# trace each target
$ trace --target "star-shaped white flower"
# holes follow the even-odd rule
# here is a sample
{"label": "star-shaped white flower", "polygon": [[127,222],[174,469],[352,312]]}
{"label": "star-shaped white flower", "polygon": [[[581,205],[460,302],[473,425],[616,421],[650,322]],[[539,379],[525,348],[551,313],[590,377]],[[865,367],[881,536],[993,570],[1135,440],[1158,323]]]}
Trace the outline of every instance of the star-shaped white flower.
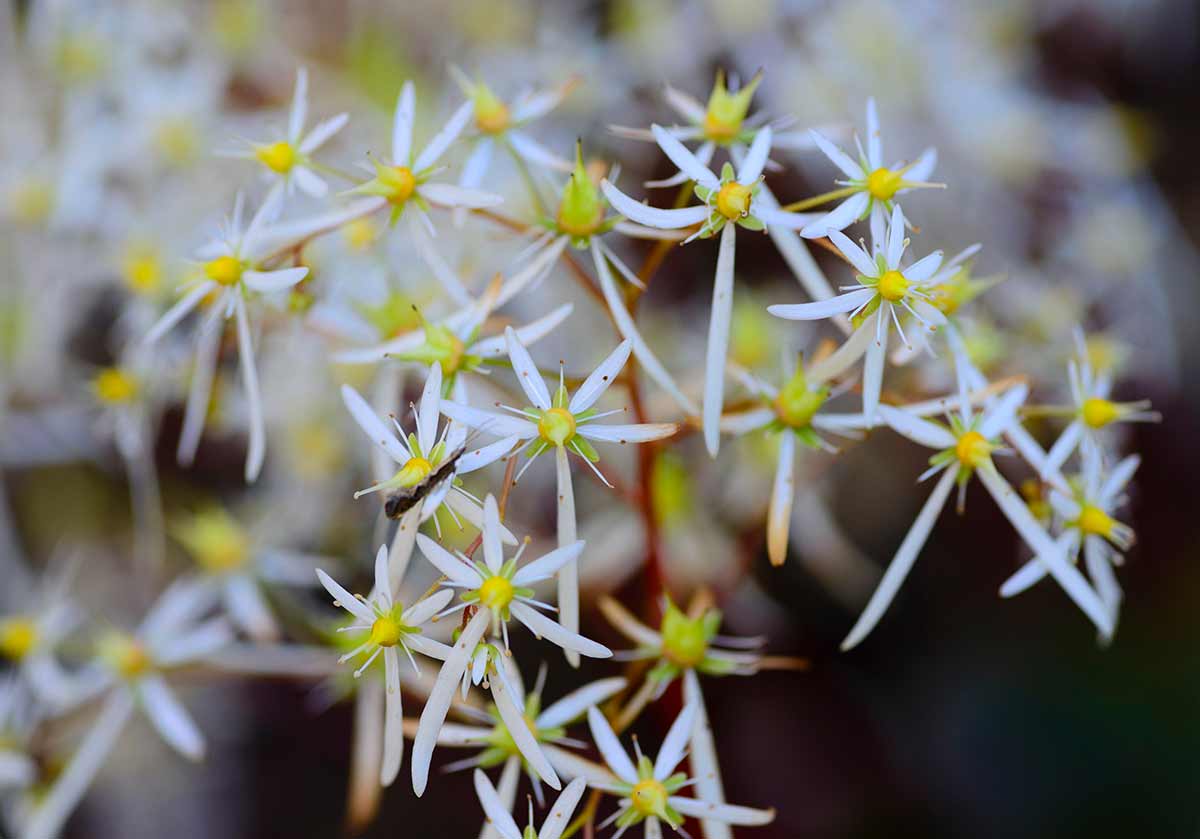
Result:
{"label": "star-shaped white flower", "polygon": [[361,598],[351,594],[322,570],[316,572],[321,583],[338,604],[358,620],[340,631],[369,633],[363,643],[339,659],[343,662],[366,652],[367,660],[354,672],[357,679],[382,652],[384,658],[386,689],[386,703],[383,758],[380,773],[380,782],[384,787],[390,785],[398,773],[403,757],[403,719],[400,682],[400,649],[406,654],[415,672],[418,668],[412,651],[442,660],[450,656],[450,647],[422,635],[422,629],[452,598],[452,592],[442,590],[406,608],[392,598],[388,562],[388,550],[386,544],[377,551],[374,566],[375,585],[369,598]]}
{"label": "star-shaped white flower", "polygon": [[509,811],[484,773],[477,769],[474,774],[474,784],[478,797],[490,824],[506,839],[560,839],[586,787],[584,778],[578,778],[567,785],[551,807],[551,811],[544,821],[540,832],[533,828],[532,802],[530,806],[529,822],[524,834],[519,830]]}
{"label": "star-shaped white flower", "polygon": [[852,348],[860,355],[865,354],[862,391],[863,412],[868,422],[873,421],[881,390],[890,328],[894,324],[903,342],[908,343],[900,322],[901,315],[907,313],[928,330],[946,323],[945,315],[930,302],[930,279],[934,276],[942,262],[942,251],[936,251],[906,267],[902,263],[909,241],[904,235],[904,223],[900,208],[893,209],[884,243],[876,240],[873,257],[840,232],[831,231],[829,237],[856,270],[857,284],[842,287],[844,293],[827,300],[797,304],[778,304],[767,307],[771,314],[788,320],[818,320],[849,313],[856,330],[843,346],[845,352]]}
{"label": "star-shaped white flower", "polygon": [[635,201],[606,180],[601,183],[602,190],[616,211],[640,224],[661,229],[681,229],[701,225],[687,240],[721,234],[715,277],[706,356],[703,408],[703,426],[707,449],[714,457],[719,447],[719,420],[723,404],[724,372],[732,311],[736,227],[759,231],[775,226],[796,230],[811,220],[809,216],[781,211],[773,202],[759,198],[759,183],[771,146],[772,132],[769,126],[758,131],[748,152],[735,174],[731,164],[725,164],[719,178],[667,131],[656,125],[651,129],[661,149],[696,184],[695,191],[704,204],[678,209],[657,209]]}
{"label": "star-shaped white flower", "polygon": [[817,238],[829,235],[830,231],[841,231],[852,223],[869,215],[882,218],[897,209],[896,196],[916,188],[945,186],[926,182],[937,163],[936,149],[928,148],[912,163],[897,162],[888,167],[883,164],[882,141],[875,99],[869,98],[866,105],[867,145],[865,152],[859,137],[854,135],[859,157],[856,161],[815,130],[810,132],[813,140],[821,150],[845,175],[848,180],[838,182],[843,188],[827,195],[831,199],[846,196],[844,201],[833,210],[810,222],[801,232],[804,237]]}
{"label": "star-shaped white flower", "polygon": [[184,465],[192,463],[204,426],[218,356],[222,321],[235,318],[239,353],[249,415],[249,442],[244,476],[249,483],[257,479],[265,457],[265,427],[248,312],[248,302],[258,295],[277,293],[291,288],[307,276],[308,267],[265,269],[260,262],[269,255],[263,249],[259,239],[265,227],[278,213],[281,194],[270,195],[243,230],[243,198],[239,192],[232,215],[222,235],[198,250],[197,257],[202,263],[203,277],[155,323],[143,340],[147,343],[157,341],[203,301],[208,308],[199,328],[192,381],[177,453],[180,461]]}
{"label": "star-shaped white flower", "polygon": [[308,108],[308,77],[305,67],[298,70],[286,132],[282,139],[251,143],[250,149],[222,152],[222,156],[255,160],[266,169],[265,177],[273,183],[272,189],[291,195],[295,187],[315,198],[324,197],[328,191],[327,183],[313,170],[319,168],[309,156],[327,142],[345,126],[350,116],[345,112],[320,122],[306,134],[304,129]]}

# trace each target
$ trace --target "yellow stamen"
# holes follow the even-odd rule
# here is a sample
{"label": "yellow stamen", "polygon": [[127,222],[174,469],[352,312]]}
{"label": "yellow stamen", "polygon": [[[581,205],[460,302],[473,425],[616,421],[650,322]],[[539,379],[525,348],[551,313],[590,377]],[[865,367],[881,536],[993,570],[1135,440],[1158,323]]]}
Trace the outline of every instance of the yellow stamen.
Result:
{"label": "yellow stamen", "polygon": [[395,166],[388,168],[384,168],[380,173],[380,179],[388,189],[387,196],[388,201],[394,205],[402,205],[412,196],[416,186],[416,179],[410,168],[406,166]]}
{"label": "yellow stamen", "polygon": [[902,185],[902,172],[894,172],[886,168],[882,167],[871,172],[867,177],[866,184],[867,190],[874,198],[884,201],[890,201]]}
{"label": "yellow stamen", "polygon": [[369,642],[380,647],[392,647],[399,643],[403,633],[403,628],[400,622],[394,617],[390,615],[385,615],[376,619],[373,623],[369,638]]}
{"label": "yellow stamen", "polygon": [[24,658],[34,647],[37,643],[39,635],[36,625],[33,620],[22,617],[15,617],[0,621],[0,655],[14,661]]}
{"label": "yellow stamen", "polygon": [[970,468],[977,468],[988,460],[993,446],[977,431],[968,431],[958,438],[955,448],[955,455],[963,466]]}
{"label": "yellow stamen", "polygon": [[290,171],[297,161],[297,155],[295,150],[288,142],[280,141],[272,144],[256,147],[255,155],[259,161],[278,174],[284,174]]}
{"label": "yellow stamen", "polygon": [[1082,407],[1082,419],[1089,427],[1097,429],[1105,426],[1119,418],[1120,414],[1120,408],[1116,403],[1097,397],[1092,397],[1085,400]]}
{"label": "yellow stamen", "polygon": [[573,437],[576,431],[576,420],[569,410],[562,408],[552,408],[545,411],[538,423],[538,431],[541,438],[547,442],[557,446],[563,445]]}
{"label": "yellow stamen", "polygon": [[752,194],[751,188],[735,181],[731,181],[721,185],[716,198],[716,206],[719,212],[727,218],[732,220],[748,216]]}
{"label": "yellow stamen", "polygon": [[1082,509],[1077,523],[1079,528],[1084,534],[1100,536],[1109,540],[1113,535],[1116,524],[1115,520],[1099,508],[1092,505],[1084,505]]}
{"label": "yellow stamen", "polygon": [[894,270],[888,270],[879,278],[878,287],[878,293],[885,299],[891,302],[897,302],[906,296],[910,283],[901,272]]}
{"label": "yellow stamen", "polygon": [[514,597],[514,588],[510,580],[502,576],[497,575],[489,578],[483,583],[479,590],[480,602],[485,606],[492,609],[504,609],[511,603]]}
{"label": "yellow stamen", "polygon": [[235,257],[227,255],[208,261],[204,267],[205,274],[212,280],[222,285],[231,286],[240,281],[244,268],[243,264]]}

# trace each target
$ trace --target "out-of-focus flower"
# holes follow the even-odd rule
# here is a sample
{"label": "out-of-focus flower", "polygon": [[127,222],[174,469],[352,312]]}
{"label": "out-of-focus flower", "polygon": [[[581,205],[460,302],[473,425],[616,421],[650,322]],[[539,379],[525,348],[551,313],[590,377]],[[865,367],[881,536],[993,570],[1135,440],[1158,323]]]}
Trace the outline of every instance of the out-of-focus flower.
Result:
{"label": "out-of-focus flower", "polygon": [[565,787],[550,809],[540,831],[535,831],[531,805],[528,825],[524,833],[519,830],[510,813],[511,805],[505,806],[497,792],[482,771],[477,769],[473,779],[477,795],[491,825],[506,839],[559,839],[566,827],[586,787],[585,779],[577,778]]}

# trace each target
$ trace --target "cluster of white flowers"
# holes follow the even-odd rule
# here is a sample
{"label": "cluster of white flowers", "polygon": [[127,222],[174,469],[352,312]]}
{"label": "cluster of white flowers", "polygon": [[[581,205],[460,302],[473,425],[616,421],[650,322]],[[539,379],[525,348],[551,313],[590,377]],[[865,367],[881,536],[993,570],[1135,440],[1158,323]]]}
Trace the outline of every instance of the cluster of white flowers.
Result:
{"label": "cluster of white flowers", "polygon": [[[503,81],[446,69],[455,102],[429,131],[439,90],[396,84],[390,130],[338,108],[310,119],[310,74],[299,67],[284,128],[251,141],[214,140],[235,187],[231,216],[176,275],[163,254],[180,236],[127,241],[117,261],[130,289],[115,328],[114,362],[87,375],[98,432],[114,440],[133,496],[132,592],[160,592],[135,629],[90,622],[75,587],[82,562],[63,559],[0,613],[0,774],[1,812],[21,839],[55,839],[138,709],[184,758],[203,759],[206,738],[169,683],[176,670],[323,677],[332,695],[356,695],[349,824],[361,829],[401,770],[406,736],[413,792],[424,794],[437,747],[465,750],[488,835],[534,839],[637,826],[651,839],[694,819],[708,839],[772,821],[776,811],[727,803],[701,679],[799,666],[799,660],[765,655],[765,639],[721,636],[715,581],[745,575],[718,539],[681,548],[666,530],[681,496],[704,481],[771,488],[752,525],[774,567],[786,562],[798,518],[816,503],[804,458],[830,463],[867,435],[898,435],[933,451],[916,481],[933,487],[841,648],[858,646],[881,622],[956,489],[960,512],[974,477],[1028,551],[999,594],[1010,598],[1050,576],[1108,644],[1116,630],[1123,595],[1116,573],[1135,535],[1118,517],[1139,462],[1116,427],[1158,419],[1148,403],[1113,400],[1114,356],[1065,317],[1055,327],[1076,343],[1066,371],[1070,404],[1030,404],[1043,371],[991,376],[987,324],[963,311],[997,282],[972,276],[977,244],[947,260],[924,208],[952,200],[967,172],[939,183],[934,148],[888,159],[876,100],[856,101],[864,122],[812,130],[751,107],[769,72],[742,83],[720,71],[705,102],[668,85],[647,126],[589,129],[574,143],[549,127],[582,86],[582,76],[552,77],[506,100]],[[262,503],[168,511],[153,450],[171,406],[181,404],[176,459],[181,469],[202,471],[245,439],[243,479]],[[714,277],[706,332],[688,316],[639,319],[639,304],[662,264],[686,254]],[[515,661],[551,655],[554,645],[574,668],[584,657],[628,662],[626,673],[560,689],[544,708],[545,668],[530,689]],[[771,301],[738,286],[737,245],[757,235],[770,242],[797,283]],[[54,777],[43,777],[31,749],[38,727],[86,711],[95,713]],[[319,556],[321,520],[342,508],[374,558],[370,587],[354,594],[364,558]],[[68,231],[76,221],[65,186],[40,205],[28,178],[12,206],[24,223]],[[604,149],[645,152],[627,139],[655,143],[660,180],[618,185],[619,165],[593,155]],[[625,532],[641,567],[645,622],[614,597],[583,594],[614,590]],[[659,701],[674,717],[653,759],[620,735]],[[582,632],[581,617],[593,605],[634,648],[618,653]],[[163,123],[139,129],[168,157],[198,135]],[[522,772],[545,812],[522,833],[513,815]],[[10,310],[36,324],[38,300],[5,299],[5,343],[33,340],[7,324]],[[704,554],[705,571],[669,574],[664,553]],[[77,63],[112,21],[102,17],[74,33]],[[790,194],[800,167],[836,187],[816,196]],[[0,385],[4,415],[12,394],[38,391],[35,371]],[[721,452],[722,438],[766,440],[771,462],[743,447]],[[335,626],[312,595],[322,587],[350,618]],[[537,516],[554,521],[554,544],[535,547]],[[171,575],[165,555],[180,547],[195,568]],[[614,525],[592,510],[615,501],[629,515]],[[648,256],[635,271],[625,239],[644,240]],[[199,119],[202,105],[178,102],[173,120]],[[67,640],[83,633],[97,639],[84,657]],[[532,464],[546,452],[555,463],[553,483]],[[688,606],[676,607],[667,589],[693,588]],[[340,168],[339,157],[366,158],[359,170]],[[540,343],[562,354],[548,365]],[[406,718],[401,696],[419,700]]]}

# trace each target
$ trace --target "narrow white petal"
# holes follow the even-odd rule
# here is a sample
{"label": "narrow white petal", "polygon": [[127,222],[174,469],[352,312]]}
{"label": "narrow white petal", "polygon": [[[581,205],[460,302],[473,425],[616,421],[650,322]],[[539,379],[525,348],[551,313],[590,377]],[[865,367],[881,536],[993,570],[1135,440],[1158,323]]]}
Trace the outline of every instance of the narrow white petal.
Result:
{"label": "narrow white petal", "polygon": [[308,81],[306,68],[300,67],[297,72],[294,94],[289,116],[288,131],[288,140],[294,142],[300,135],[307,115],[308,99]]}
{"label": "narrow white petal", "polygon": [[610,658],[613,652],[605,646],[576,633],[568,631],[558,623],[522,602],[513,602],[511,606],[512,614],[536,635],[561,647],[565,650],[570,650],[592,658]]}
{"label": "narrow white petal", "polygon": [[933,252],[922,258],[903,270],[903,276],[911,282],[924,282],[936,273],[942,264],[944,254],[941,250]]}
{"label": "narrow white petal", "polygon": [[205,745],[203,737],[192,718],[160,676],[152,675],[144,677],[138,682],[137,689],[142,706],[154,727],[168,744],[183,756],[198,762],[204,757]]}
{"label": "narrow white petal", "polygon": [[1067,426],[1052,446],[1042,464],[1039,476],[1045,481],[1060,470],[1074,451],[1083,435],[1084,428],[1081,421],[1077,420]]}
{"label": "narrow white petal", "polygon": [[1120,586],[1116,579],[1112,565],[1107,557],[1109,549],[1099,536],[1088,536],[1084,542],[1084,556],[1089,575],[1101,599],[1109,609],[1115,625],[1123,595]]}
{"label": "narrow white petal", "polygon": [[[579,581],[578,558],[583,548],[583,542],[578,541],[577,534],[575,501],[571,471],[566,448],[559,445],[556,450],[556,526],[559,551],[567,554],[567,559],[560,567],[556,582],[559,620],[566,631],[579,633]],[[567,650],[564,655],[571,667],[578,667],[580,663],[578,652]],[[523,579],[531,580],[543,572],[539,568],[532,572],[526,571]]]}
{"label": "narrow white petal", "polygon": [[695,724],[697,708],[693,703],[687,702],[671,726],[661,746],[655,762],[653,771],[655,779],[663,781],[671,775],[683,758]]}
{"label": "narrow white petal", "polygon": [[589,727],[597,747],[608,766],[621,780],[632,784],[637,782],[638,776],[634,766],[605,717],[593,706],[587,710]]}
{"label": "narrow white petal", "polygon": [[385,787],[390,786],[397,776],[402,764],[404,741],[402,698],[400,683],[400,667],[399,652],[395,646],[384,649],[385,677],[386,690],[385,703],[384,746],[380,772],[380,784]]}
{"label": "narrow white petal", "polygon": [[429,496],[425,497],[411,507],[403,514],[396,527],[389,553],[389,567],[390,591],[394,593],[400,590],[400,585],[412,556],[415,540]]}
{"label": "narrow white petal", "polygon": [[424,534],[418,533],[416,537],[417,546],[421,552],[440,572],[448,577],[451,581],[470,588],[477,588],[480,584],[479,573]]}
{"label": "narrow white petal", "polygon": [[673,436],[678,430],[678,423],[651,423],[620,425],[614,424],[590,423],[579,426],[577,433],[587,439],[624,444],[648,442]]}
{"label": "narrow white petal", "polygon": [[728,347],[733,297],[736,225],[727,224],[722,232],[715,277],[706,353],[705,376],[705,385],[703,397],[703,428],[706,447],[711,457],[715,457],[719,449],[720,437],[720,419],[723,408],[724,378]]}
{"label": "narrow white petal", "polygon": [[438,183],[424,183],[419,188],[420,195],[432,203],[448,207],[485,208],[500,205],[503,201],[503,196],[483,190],[466,188],[454,184]]}
{"label": "narrow white petal", "polygon": [[279,630],[261,590],[255,580],[244,574],[230,575],[225,581],[224,590],[226,609],[233,622],[255,641],[268,642],[278,638]]}
{"label": "narrow white petal", "polygon": [[205,280],[190,291],[164,313],[145,335],[143,342],[148,344],[156,341],[173,327],[198,305],[200,301],[216,287],[216,283],[210,280]]}
{"label": "narrow white petal", "polygon": [[463,475],[489,465],[509,453],[520,440],[515,436],[508,436],[488,445],[465,451],[456,464],[455,475]]}
{"label": "narrow white petal", "polygon": [[839,376],[859,359],[873,345],[877,320],[881,313],[877,311],[863,322],[838,349],[824,359],[814,362],[808,370],[809,378],[814,382],[826,382]]}
{"label": "narrow white petal", "polygon": [[681,814],[705,821],[713,820],[740,826],[761,826],[771,823],[775,816],[775,810],[765,810],[735,805],[704,802],[689,798],[672,796],[668,798],[668,803]]}
{"label": "narrow white petal", "polygon": [[323,198],[328,194],[329,188],[327,183],[307,166],[297,165],[290,171],[290,176],[298,188],[307,195],[316,198]]}
{"label": "narrow white petal", "polygon": [[469,101],[463,103],[451,116],[445,125],[427,145],[416,159],[412,167],[414,171],[419,172],[435,164],[449,147],[458,137],[473,115],[473,104]]}
{"label": "narrow white petal", "polygon": [[399,95],[394,118],[392,140],[392,154],[393,162],[397,165],[407,165],[410,159],[415,109],[415,94],[412,80],[405,82]]}
{"label": "narrow white petal", "polygon": [[[886,351],[890,320],[885,320],[882,326],[882,339],[871,343],[867,346],[863,378],[863,413],[868,422],[873,422],[882,388],[883,369],[886,358]],[[885,318],[887,314],[882,307],[876,312],[876,317]]]}
{"label": "narrow white petal", "polygon": [[591,407],[609,387],[625,365],[631,352],[632,344],[629,340],[624,340],[602,361],[580,386],[570,400],[568,410],[573,414],[581,413]]}
{"label": "narrow white petal", "polygon": [[453,696],[468,665],[471,655],[487,628],[491,618],[489,610],[481,609],[474,615],[461,634],[439,672],[433,688],[422,712],[412,749],[412,770],[413,789],[418,797],[422,795],[427,784],[429,767],[439,731],[449,709]]}
{"label": "narrow white petal", "polygon": [[663,645],[663,638],[659,633],[642,623],[616,600],[605,595],[599,602],[599,608],[609,622],[620,632],[642,647],[655,650],[661,649]]}
{"label": "narrow white petal", "polygon": [[508,141],[519,156],[539,167],[567,172],[571,171],[573,164],[568,160],[557,155],[531,137],[518,130],[509,130],[507,134]]}
{"label": "narrow white petal", "polygon": [[424,225],[418,219],[414,213],[410,219],[410,239],[418,255],[438,280],[451,298],[456,304],[464,306],[472,304],[474,301],[456,273],[445,261],[438,252]]}
{"label": "narrow white petal", "polygon": [[902,585],[926,541],[954,485],[957,472],[954,468],[948,468],[943,473],[913,523],[860,617],[841,645],[842,650],[849,650],[862,641],[871,631],[882,617]]}
{"label": "narrow white petal", "polygon": [[450,589],[443,589],[416,602],[402,613],[402,618],[407,625],[415,627],[421,627],[435,615],[441,612],[454,597],[454,591]]}
{"label": "narrow white petal", "polygon": [[894,269],[899,268],[900,260],[904,250],[905,227],[900,207],[897,203],[894,207],[890,218],[884,256],[887,267]]}
{"label": "narrow white petal", "polygon": [[405,464],[410,456],[408,451],[360,394],[348,385],[342,385],[341,392],[343,401],[355,421],[372,442],[380,447],[398,464]]}
{"label": "narrow white petal", "polygon": [[1097,501],[1101,506],[1106,508],[1112,504],[1131,479],[1140,464],[1140,457],[1136,455],[1129,455],[1120,461],[1113,469],[1103,483],[1098,493]]}
{"label": "narrow white petal", "polygon": [[857,272],[868,277],[875,277],[878,273],[878,267],[866,252],[842,233],[838,231],[830,230],[827,234],[830,240],[851,263]]}
{"label": "narrow white petal", "polygon": [[768,312],[777,317],[790,320],[812,320],[823,319],[855,310],[875,296],[876,290],[866,288],[850,291],[828,299],[813,302],[797,304],[775,304],[767,307]]}
{"label": "narrow white petal", "polygon": [[1024,402],[1028,392],[1028,388],[1024,383],[1011,388],[992,404],[988,407],[980,424],[979,431],[985,438],[990,439],[1002,433],[1017,420],[1017,413],[1020,407]]}
{"label": "narrow white petal", "polygon": [[498,573],[503,563],[503,554],[500,536],[500,519],[497,501],[493,495],[487,494],[483,507],[484,513],[482,536],[482,546],[486,566],[494,573]]}
{"label": "narrow white petal", "polygon": [[[579,539],[551,551],[520,568],[513,576],[512,581],[514,585],[527,586],[554,575],[567,564],[578,559],[583,550],[585,543]],[[560,621],[561,619],[561,602],[560,605]],[[568,626],[564,621],[563,625]]]}
{"label": "narrow white petal", "polygon": [[869,163],[873,170],[882,167],[882,145],[876,104],[873,97],[868,99],[866,107],[867,133],[867,155]]}
{"label": "narrow white petal", "polygon": [[589,707],[599,705],[626,687],[628,681],[621,677],[611,677],[595,681],[575,690],[545,708],[537,718],[536,723],[539,728],[547,728],[564,726],[583,716]]}
{"label": "narrow white petal", "polygon": [[756,201],[751,209],[751,214],[757,218],[769,227],[779,227],[794,231],[798,231],[804,229],[813,222],[818,214],[810,213],[789,212],[767,205],[761,201]]}
{"label": "narrow white petal", "polygon": [[768,513],[767,540],[768,554],[771,564],[780,565],[785,561],[788,547],[788,539],[794,493],[794,460],[795,436],[786,428],[781,434],[775,475]]}
{"label": "narrow white petal", "polygon": [[442,372],[440,363],[433,363],[430,367],[424,386],[418,409],[417,436],[423,454],[427,457],[436,444],[438,423],[440,411],[440,398],[442,386]]}
{"label": "narrow white petal", "polygon": [[492,827],[506,839],[522,839],[522,834],[509,811],[509,806],[504,803],[482,770],[476,769],[473,775],[473,781],[477,796]]}
{"label": "narrow white petal", "polygon": [[661,127],[655,124],[651,128],[652,133],[659,146],[677,168],[698,184],[708,189],[720,189],[720,180],[702,163],[677,139]]}
{"label": "narrow white petal", "polygon": [[212,386],[219,361],[220,347],[224,320],[220,305],[214,305],[204,318],[197,333],[192,376],[188,393],[183,424],[177,448],[177,460],[182,465],[190,465],[193,461],[202,436],[211,401]]}
{"label": "narrow white petal", "polygon": [[248,448],[245,469],[245,480],[249,483],[253,483],[260,473],[265,457],[265,426],[259,385],[245,302],[242,298],[237,297],[235,310],[239,349],[239,357],[247,399],[249,430]]}
{"label": "narrow white petal", "polygon": [[266,272],[254,271],[245,271],[242,276],[246,285],[253,290],[262,293],[271,293],[280,291],[290,288],[307,276],[309,268],[305,267],[297,267]]}
{"label": "narrow white petal", "polygon": [[552,806],[538,835],[538,839],[559,839],[567,826],[587,786],[585,779],[577,778],[566,786]]}
{"label": "narrow white petal", "polygon": [[561,789],[561,783],[553,767],[539,746],[537,741],[525,720],[522,709],[511,694],[508,680],[499,676],[489,680],[490,686],[497,710],[509,734],[521,755],[536,775],[554,789]]}
{"label": "narrow white petal", "polygon": [[708,218],[710,210],[705,206],[700,205],[678,209],[659,209],[638,202],[622,192],[606,180],[601,180],[601,188],[609,202],[618,213],[640,224],[659,229],[676,229],[689,227],[702,222]]}
{"label": "narrow white petal", "polygon": [[[948,429],[921,418],[904,409],[881,404],[877,410],[882,420],[899,433],[920,444],[936,450],[940,450],[952,447],[956,444],[956,438]],[[985,437],[993,436],[985,434]]]}
{"label": "narrow white petal", "polygon": [[831,231],[841,231],[854,222],[864,213],[870,200],[869,194],[865,192],[857,192],[846,199],[831,211],[811,222],[801,230],[801,235],[807,238],[817,238],[828,236]]}
{"label": "narrow white petal", "polygon": [[[698,677],[693,669],[689,668],[683,674],[683,699],[686,704],[693,704],[698,708],[690,742],[689,761],[694,784],[695,795],[702,801],[721,804],[725,802],[723,786],[712,731],[708,719]],[[732,833],[724,822],[706,819],[702,824],[705,839],[732,839]]]}
{"label": "narrow white petal", "polygon": [[551,408],[550,395],[541,374],[534,363],[527,350],[511,327],[506,327],[505,335],[509,356],[520,386],[533,405],[539,409],[546,410]]}
{"label": "narrow white petal", "polygon": [[321,569],[317,569],[316,573],[322,585],[334,599],[338,605],[358,618],[368,623],[372,623],[375,619],[374,613],[368,605],[364,603],[340,585],[334,579]]}
{"label": "narrow white petal", "polygon": [[[547,336],[569,316],[573,310],[573,304],[566,303],[553,310],[548,314],[523,326],[514,328],[519,341],[527,347]],[[503,334],[482,340],[471,346],[470,353],[485,358],[500,357],[506,353],[506,340]]]}
{"label": "narrow white petal", "polygon": [[926,148],[903,176],[906,180],[917,182],[927,181],[932,175],[938,161],[938,156],[935,148]]}
{"label": "narrow white petal", "polygon": [[810,129],[810,135],[817,146],[827,158],[839,168],[848,179],[855,180],[863,178],[866,174],[858,163],[818,132]]}
{"label": "narrow white petal", "polygon": [[489,167],[495,144],[491,137],[480,137],[464,164],[458,183],[461,187],[474,189],[480,186]]}
{"label": "narrow white petal", "polygon": [[737,172],[737,181],[744,185],[749,185],[758,180],[761,175],[770,152],[772,137],[772,130],[770,125],[766,125],[756,133],[745,159],[741,163]]}
{"label": "narrow white petal", "polygon": [[761,429],[772,422],[776,416],[774,410],[770,408],[762,408],[739,413],[722,415],[720,426],[723,433],[739,436]]}
{"label": "narrow white petal", "polygon": [[440,402],[440,410],[446,416],[469,427],[478,429],[497,436],[517,436],[525,440],[537,435],[537,426],[532,421],[509,415],[490,412],[446,400]]}
{"label": "narrow white petal", "polygon": [[308,154],[319,148],[344,127],[349,120],[349,113],[342,113],[318,123],[308,134],[297,148],[303,154]]}

